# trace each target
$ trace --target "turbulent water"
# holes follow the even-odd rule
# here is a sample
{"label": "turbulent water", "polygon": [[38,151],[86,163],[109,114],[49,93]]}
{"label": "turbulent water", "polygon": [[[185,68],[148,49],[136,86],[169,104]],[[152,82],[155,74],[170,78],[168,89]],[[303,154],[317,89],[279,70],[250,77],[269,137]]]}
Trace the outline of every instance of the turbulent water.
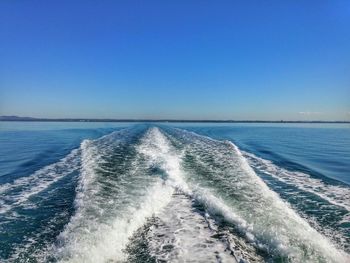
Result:
{"label": "turbulent water", "polygon": [[218,140],[190,131],[169,126],[136,125],[119,129],[100,136],[96,135],[82,141],[79,147],[74,148],[59,160],[43,166],[26,176],[15,176],[19,171],[3,175],[0,187],[0,258],[2,262],[350,262],[350,188],[347,184],[336,181],[329,182],[304,172],[285,169],[272,162],[240,149],[230,140]]}

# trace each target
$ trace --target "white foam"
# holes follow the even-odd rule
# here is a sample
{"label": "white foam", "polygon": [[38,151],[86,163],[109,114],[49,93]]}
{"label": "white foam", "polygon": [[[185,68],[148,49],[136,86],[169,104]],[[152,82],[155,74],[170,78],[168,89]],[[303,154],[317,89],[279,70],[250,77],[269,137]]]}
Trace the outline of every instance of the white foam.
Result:
{"label": "white foam", "polygon": [[[77,211],[75,215],[65,229],[60,235],[62,246],[56,248],[56,254],[59,261],[66,262],[105,262],[110,260],[119,261],[124,260],[126,256],[124,250],[130,238],[136,230],[143,226],[147,219],[160,211],[169,202],[174,191],[173,181],[156,177],[150,187],[143,193],[138,192],[139,196],[131,200],[128,199],[129,204],[127,208],[121,209],[118,211],[111,211],[116,214],[113,217],[101,218],[105,213],[103,206],[100,202],[107,202],[111,200],[100,200],[99,195],[100,191],[99,184],[95,182],[98,176],[94,170],[99,167],[99,162],[101,159],[101,148],[98,148],[93,142],[85,141],[82,146],[82,157],[83,167],[76,201]],[[149,166],[157,165],[164,170],[169,178],[176,177],[177,167],[168,153],[169,149],[161,134],[156,129],[150,129],[137,147],[138,158],[142,157],[145,158]],[[130,172],[129,176],[136,176],[137,170]],[[125,194],[130,195],[130,190],[125,189]],[[114,198],[122,199],[126,197],[120,196]],[[133,168],[138,169],[137,165]]]}
{"label": "white foam", "polygon": [[[202,202],[205,198],[205,194],[195,191],[186,183],[181,166],[182,157],[182,153],[173,148],[164,134],[157,128],[151,128],[144,138],[144,141],[139,149],[139,152],[149,157],[149,166],[155,166],[162,167],[167,175],[167,183],[175,189],[177,193],[183,193],[182,198],[177,194],[173,196],[166,210],[162,211],[158,216],[164,225],[163,227],[153,227],[148,236],[150,254],[160,260],[167,260],[171,262],[202,262],[207,261],[230,262],[238,262],[242,258],[237,255],[236,258],[231,255],[232,251],[228,249],[229,244],[225,244],[210,237],[216,233],[208,228],[208,224],[202,216],[192,211],[190,198],[194,198]],[[173,248],[169,250],[169,245]]]}
{"label": "white foam", "polygon": [[60,238],[64,240],[65,246],[56,252],[61,262],[105,262],[109,260],[123,260],[126,256],[123,251],[133,233],[145,223],[147,218],[152,216],[168,203],[173,192],[172,188],[165,185],[160,181],[149,189],[148,194],[143,198],[143,202],[137,206],[131,207],[121,215],[110,222],[103,224],[84,218],[84,214],[78,212],[69,224],[65,231],[61,234]]}
{"label": "white foam", "polygon": [[[152,226],[150,230],[147,234],[148,245],[151,255],[159,261],[178,262],[238,262],[243,258],[238,255],[236,256],[233,249],[230,249],[230,243],[225,240],[221,240],[215,237],[218,233],[216,229],[212,228],[209,221],[210,219],[208,215],[203,215],[193,210],[191,199],[180,193],[176,193],[169,204],[158,216],[158,220],[156,226]],[[225,236],[222,232],[221,236]]]}
{"label": "white foam", "polygon": [[243,152],[243,155],[247,158],[249,163],[252,167],[256,168],[278,180],[291,185],[295,186],[301,190],[307,192],[314,194],[318,196],[332,204],[343,207],[350,212],[350,187],[339,185],[333,185],[324,183],[321,179],[314,178],[309,175],[305,173],[294,171],[289,171],[278,166],[273,164],[271,161],[263,159],[252,154],[247,152]]}
{"label": "white foam", "polygon": [[[191,138],[186,140],[193,143],[188,147],[189,151],[193,150],[193,154],[198,155],[205,154],[215,159],[217,163],[221,165],[223,170],[218,172],[214,166],[213,170],[210,166],[206,166],[208,171],[213,171],[212,176],[220,176],[215,179],[224,180],[228,186],[232,186],[232,191],[238,191],[235,195],[241,195],[239,203],[235,200],[228,199],[223,194],[224,199],[218,198],[222,193],[221,189],[216,189],[214,184],[208,192],[203,192],[204,189],[197,188],[193,191],[195,198],[205,204],[212,213],[219,213],[223,215],[226,220],[234,223],[246,235],[246,239],[262,249],[267,250],[269,254],[282,255],[294,262],[313,262],[317,261],[338,262],[349,262],[350,258],[346,253],[335,248],[333,244],[325,237],[314,229],[303,219],[286,203],[282,201],[276,193],[270,190],[267,186],[255,173],[237,147],[230,142],[221,142],[183,131],[185,135]],[[200,186],[203,182],[197,182]],[[230,181],[225,178],[232,178]],[[193,177],[193,175],[188,175],[188,177]],[[230,148],[231,153],[227,152]],[[219,175],[214,174],[220,172]]]}
{"label": "white foam", "polygon": [[169,183],[175,188],[179,188],[186,193],[190,191],[187,184],[184,180],[182,175],[181,164],[180,165],[182,152],[177,152],[172,148],[167,139],[158,128],[154,127],[149,129],[146,135],[143,139],[143,143],[139,146],[138,150],[139,152],[148,156],[148,165],[152,167],[153,166],[158,166],[162,168],[167,174]]}
{"label": "white foam", "polygon": [[51,185],[79,168],[80,162],[80,149],[74,149],[66,156],[57,162],[44,167],[37,171],[31,175],[17,179],[13,182],[4,184],[0,186],[0,202],[1,206],[0,213],[4,213],[27,202],[30,197],[40,193]]}
{"label": "white foam", "polygon": [[[175,191],[179,191],[201,203],[214,218],[219,215],[227,221],[232,223],[245,237],[248,242],[272,255],[283,255],[293,262],[313,262],[317,261],[336,262],[349,262],[348,255],[336,249],[330,241],[315,230],[272,191],[266,185],[255,173],[237,147],[231,143],[205,139],[201,136],[192,134],[183,150],[190,154],[199,154],[203,152],[216,160],[222,168],[206,166],[207,170],[215,177],[215,171],[223,173],[220,178],[243,198],[239,203],[235,200],[230,200],[214,186],[210,187],[192,179],[198,171],[193,171],[191,175],[182,166],[183,152],[173,148],[165,134],[157,128],[150,128],[136,148],[138,158],[133,164],[133,169],[126,178],[134,176],[143,180],[149,179],[150,183],[147,189],[136,188],[135,196],[130,196],[133,190],[128,188],[119,195],[115,196],[115,200],[106,200],[101,194],[97,171],[103,161],[103,154],[109,154],[109,151],[91,141],[85,141],[82,145],[82,167],[76,202],[77,211],[60,236],[62,246],[58,246],[55,253],[60,262],[97,262],[120,261],[126,258],[124,250],[131,236],[146,223],[147,219],[155,214],[161,216],[166,220],[164,208],[169,204]],[[195,257],[186,248],[186,243],[183,247],[177,243],[180,253],[176,255],[167,254],[174,261],[181,259],[186,260]],[[155,167],[161,171],[158,177],[152,178],[148,175],[138,174],[141,163],[145,165],[144,169]],[[112,210],[105,211],[104,204],[109,201],[127,202],[127,206],[116,207]],[[177,235],[186,241],[191,242],[191,238]],[[102,147],[115,147],[109,142]],[[202,238],[208,234],[204,230]],[[153,252],[157,253],[157,249],[153,247]],[[199,219],[195,216],[195,221]]]}

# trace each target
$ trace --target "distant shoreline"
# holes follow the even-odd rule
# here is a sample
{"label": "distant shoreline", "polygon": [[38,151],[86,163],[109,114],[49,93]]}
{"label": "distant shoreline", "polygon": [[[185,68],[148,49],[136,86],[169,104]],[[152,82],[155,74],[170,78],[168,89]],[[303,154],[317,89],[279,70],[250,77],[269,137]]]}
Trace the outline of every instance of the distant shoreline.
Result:
{"label": "distant shoreline", "polygon": [[0,116],[0,121],[10,121],[33,122],[158,122],[181,123],[335,123],[350,124],[350,121],[316,121],[318,120],[312,121],[289,121],[281,120],[277,121],[269,120],[195,120],[167,119],[102,119],[68,118],[57,118],[53,119],[49,118],[37,118],[29,117],[7,116]]}

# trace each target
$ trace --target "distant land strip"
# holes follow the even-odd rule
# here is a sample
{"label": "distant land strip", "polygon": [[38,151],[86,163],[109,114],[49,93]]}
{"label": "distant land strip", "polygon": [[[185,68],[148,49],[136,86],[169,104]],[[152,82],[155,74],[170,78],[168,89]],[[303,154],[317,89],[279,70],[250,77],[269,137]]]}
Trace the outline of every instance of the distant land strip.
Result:
{"label": "distant land strip", "polygon": [[31,117],[9,116],[0,116],[0,121],[15,121],[38,122],[163,122],[198,123],[350,123],[350,121],[321,121],[317,120],[311,121],[300,121],[302,120],[297,121],[279,120],[211,120],[209,119],[205,120],[191,119],[193,120],[171,119],[110,119],[88,118],[37,118]]}

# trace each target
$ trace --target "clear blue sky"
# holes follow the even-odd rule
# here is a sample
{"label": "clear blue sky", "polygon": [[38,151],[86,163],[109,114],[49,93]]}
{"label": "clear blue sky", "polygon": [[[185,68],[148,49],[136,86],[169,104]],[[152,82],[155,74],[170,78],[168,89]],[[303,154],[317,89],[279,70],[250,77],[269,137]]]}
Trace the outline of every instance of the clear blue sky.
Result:
{"label": "clear blue sky", "polygon": [[61,0],[57,1],[1,0],[0,5],[0,115],[13,115],[43,117],[140,118],[221,119],[300,120],[350,120],[350,1],[325,0],[258,1],[207,1],[203,0],[149,1],[88,1]]}

